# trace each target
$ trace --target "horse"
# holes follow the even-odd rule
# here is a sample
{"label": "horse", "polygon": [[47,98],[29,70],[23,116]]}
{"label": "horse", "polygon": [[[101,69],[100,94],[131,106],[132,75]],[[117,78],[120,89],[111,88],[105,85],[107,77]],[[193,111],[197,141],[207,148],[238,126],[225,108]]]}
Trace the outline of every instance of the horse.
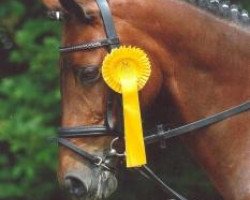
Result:
{"label": "horse", "polygon": [[[249,101],[250,97],[250,34],[248,26],[249,18],[244,10],[239,12],[239,8],[218,1],[202,0],[188,2],[176,0],[157,0],[153,1],[137,0],[111,0],[107,2],[100,0],[42,0],[48,9],[53,11],[53,16],[64,21],[62,37],[61,59],[62,127],[61,132],[65,134],[84,132],[86,137],[71,137],[66,140],[61,140],[58,175],[59,182],[68,190],[72,199],[102,199],[107,198],[117,189],[117,179],[114,172],[120,162],[118,157],[119,153],[103,162],[102,158],[113,145],[120,149],[122,145],[112,134],[107,134],[107,128],[101,125],[107,122],[109,129],[114,131],[113,126],[120,126],[119,96],[116,101],[110,101],[110,90],[103,80],[99,68],[110,49],[116,48],[118,44],[138,47],[144,50],[149,57],[151,64],[151,74],[145,87],[139,92],[141,109],[145,113],[149,112],[149,108],[156,103],[164,92],[168,97],[168,101],[154,106],[159,110],[166,107],[166,111],[163,121],[176,124],[187,123],[195,121]],[[223,198],[229,200],[250,200],[250,139],[249,112],[243,112],[220,122],[179,137],[204,169]],[[110,9],[113,23],[105,23],[104,17],[110,19],[108,12],[100,13],[104,7]],[[115,32],[107,33],[106,26],[114,28]],[[101,40],[112,34],[117,37]],[[214,13],[219,13],[224,17],[219,17]]]}

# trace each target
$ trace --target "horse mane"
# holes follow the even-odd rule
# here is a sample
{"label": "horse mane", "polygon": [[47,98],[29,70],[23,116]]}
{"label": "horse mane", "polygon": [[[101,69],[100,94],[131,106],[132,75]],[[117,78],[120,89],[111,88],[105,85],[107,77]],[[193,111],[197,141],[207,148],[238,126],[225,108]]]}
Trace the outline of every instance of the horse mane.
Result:
{"label": "horse mane", "polygon": [[[250,18],[247,10],[242,8],[240,5],[230,3],[230,1],[214,0],[182,0],[198,7],[224,19],[246,26],[250,26]],[[85,14],[85,12],[82,12],[81,8],[76,2],[72,1],[59,0],[62,5],[68,10],[73,11],[73,13],[80,13],[80,14],[77,15]]]}
{"label": "horse mane", "polygon": [[215,14],[215,15],[228,20],[245,26],[249,26],[250,24],[250,18],[247,10],[243,9],[240,5],[232,4],[228,1],[214,0],[183,0],[194,5],[205,10],[209,11],[211,13]]}

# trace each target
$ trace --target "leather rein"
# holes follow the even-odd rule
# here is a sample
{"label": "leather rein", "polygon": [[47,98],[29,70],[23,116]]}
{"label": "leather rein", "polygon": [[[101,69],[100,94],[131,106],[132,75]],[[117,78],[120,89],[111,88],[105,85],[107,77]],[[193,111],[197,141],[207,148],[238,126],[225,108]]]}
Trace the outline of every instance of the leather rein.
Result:
{"label": "leather rein", "polygon": [[[108,98],[106,104],[106,111],[105,120],[103,125],[84,126],[66,127],[61,127],[58,129],[59,135],[57,139],[59,144],[69,149],[88,161],[95,166],[102,167],[107,170],[113,170],[113,168],[110,164],[111,157],[123,157],[125,154],[119,154],[113,146],[117,138],[123,137],[123,132],[121,123],[122,117],[121,115],[117,125],[113,120],[114,113],[113,113],[115,102],[121,102],[121,98],[117,94],[110,90],[109,91]],[[158,142],[164,142],[166,139],[182,135],[189,132],[208,126],[226,119],[233,116],[249,110],[250,108],[250,101],[249,101],[224,111],[194,122],[170,130],[169,127],[163,124],[158,125],[153,129],[144,131],[146,132],[145,143],[150,144]],[[98,6],[100,10],[107,38],[95,41],[73,45],[71,46],[62,47],[58,50],[62,53],[69,53],[79,51],[86,51],[106,47],[109,52],[114,48],[121,46],[116,32],[109,6],[106,0],[96,0]],[[102,156],[94,155],[86,151],[81,149],[67,139],[72,138],[77,138],[86,137],[89,136],[93,137],[104,136],[114,136],[115,138],[110,145],[110,149]],[[163,191],[170,193],[177,198],[181,200],[186,200],[186,198],[176,192],[168,186],[147,166],[143,166],[135,169],[146,178],[149,179],[161,187]]]}

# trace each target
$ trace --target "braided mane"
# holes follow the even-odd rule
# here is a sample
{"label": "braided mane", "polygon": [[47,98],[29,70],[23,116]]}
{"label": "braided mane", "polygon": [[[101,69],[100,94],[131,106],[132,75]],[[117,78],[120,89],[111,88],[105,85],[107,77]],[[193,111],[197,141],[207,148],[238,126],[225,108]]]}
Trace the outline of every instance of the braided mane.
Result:
{"label": "braided mane", "polygon": [[185,1],[197,6],[210,12],[225,19],[227,19],[236,23],[241,24],[246,26],[250,25],[250,18],[247,10],[241,8],[241,6],[235,4],[231,4],[229,1],[213,0],[185,0]]}

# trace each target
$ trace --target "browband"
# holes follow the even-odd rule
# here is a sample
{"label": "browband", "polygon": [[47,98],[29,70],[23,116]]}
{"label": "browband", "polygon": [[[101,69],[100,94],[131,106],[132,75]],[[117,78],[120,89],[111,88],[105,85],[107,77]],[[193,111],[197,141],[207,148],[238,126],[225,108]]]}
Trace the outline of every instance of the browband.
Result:
{"label": "browband", "polygon": [[62,47],[59,48],[59,52],[62,53],[69,53],[79,51],[88,51],[94,49],[108,46],[108,47],[112,48],[113,46],[117,47],[119,44],[119,40],[116,36],[115,38],[109,38],[96,41],[84,43],[82,43],[74,45]]}

